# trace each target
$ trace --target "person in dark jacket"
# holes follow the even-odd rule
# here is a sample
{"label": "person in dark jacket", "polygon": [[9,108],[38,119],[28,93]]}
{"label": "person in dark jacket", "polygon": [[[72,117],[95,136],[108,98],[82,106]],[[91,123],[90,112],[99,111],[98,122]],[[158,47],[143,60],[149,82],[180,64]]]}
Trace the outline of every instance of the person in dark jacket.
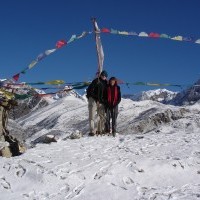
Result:
{"label": "person in dark jacket", "polygon": [[117,84],[117,80],[115,77],[111,77],[109,80],[109,83],[106,89],[106,95],[105,93],[106,101],[106,121],[105,130],[109,135],[110,131],[110,126],[111,122],[109,121],[112,121],[112,133],[115,138],[116,134],[116,128],[117,124],[116,122],[118,114],[118,104],[120,103],[121,99],[121,93],[120,88]]}
{"label": "person in dark jacket", "polygon": [[[102,134],[106,131],[104,131],[106,119],[105,110],[105,96],[104,98],[106,88],[107,86],[107,79],[108,75],[106,71],[104,70],[103,70],[98,78],[94,79],[87,89],[88,106],[89,112],[89,126],[90,130],[89,134],[90,136],[94,136],[96,134]],[[96,113],[98,118],[96,123]]]}

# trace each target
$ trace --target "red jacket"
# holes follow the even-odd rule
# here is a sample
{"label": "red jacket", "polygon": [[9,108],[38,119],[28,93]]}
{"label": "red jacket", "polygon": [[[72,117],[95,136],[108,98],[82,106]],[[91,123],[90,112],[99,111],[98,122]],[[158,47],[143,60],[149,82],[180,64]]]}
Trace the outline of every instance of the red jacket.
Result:
{"label": "red jacket", "polygon": [[121,94],[120,87],[116,84],[113,86],[112,86],[109,84],[106,89],[106,95],[105,93],[106,101],[106,106],[112,108],[113,108],[119,104],[121,100]]}

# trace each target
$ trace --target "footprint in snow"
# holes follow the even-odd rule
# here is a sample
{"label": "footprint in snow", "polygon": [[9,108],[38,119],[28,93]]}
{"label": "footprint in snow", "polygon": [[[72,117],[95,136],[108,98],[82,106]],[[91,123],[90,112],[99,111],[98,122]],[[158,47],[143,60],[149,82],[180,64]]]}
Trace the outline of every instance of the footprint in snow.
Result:
{"label": "footprint in snow", "polygon": [[11,164],[9,163],[5,163],[3,167],[5,169],[8,171],[10,171],[11,167]]}
{"label": "footprint in snow", "polygon": [[1,177],[3,178],[0,178],[0,185],[5,189],[11,189],[11,186],[9,182],[7,181],[6,181],[5,177]]}
{"label": "footprint in snow", "polygon": [[107,174],[109,167],[103,167],[105,168],[101,168],[100,171],[95,174],[94,179],[96,180],[100,179],[105,175]]}
{"label": "footprint in snow", "polygon": [[86,185],[82,184],[78,186],[73,189],[65,198],[66,199],[71,199],[79,195],[81,191],[86,187],[84,186]]}
{"label": "footprint in snow", "polygon": [[66,193],[67,194],[70,190],[70,186],[67,184],[63,186],[60,190],[60,192],[61,194]]}
{"label": "footprint in snow", "polygon": [[26,170],[22,165],[18,164],[10,166],[15,169],[16,172],[15,173],[17,177],[23,177],[26,172]]}
{"label": "footprint in snow", "polygon": [[19,164],[15,164],[11,165],[10,163],[5,163],[7,164],[4,164],[3,168],[7,170],[7,171],[14,170],[12,169],[16,170],[15,175],[16,173],[17,177],[21,177],[24,176],[25,172],[26,174],[26,169]]}
{"label": "footprint in snow", "polygon": [[122,142],[124,141],[124,138],[120,138],[119,141]]}
{"label": "footprint in snow", "polygon": [[135,183],[134,182],[130,177],[123,177],[123,184],[124,182],[125,186],[129,186]]}
{"label": "footprint in snow", "polygon": [[127,188],[123,186],[116,185],[115,183],[109,183],[113,186],[118,187],[124,190],[127,190]]}

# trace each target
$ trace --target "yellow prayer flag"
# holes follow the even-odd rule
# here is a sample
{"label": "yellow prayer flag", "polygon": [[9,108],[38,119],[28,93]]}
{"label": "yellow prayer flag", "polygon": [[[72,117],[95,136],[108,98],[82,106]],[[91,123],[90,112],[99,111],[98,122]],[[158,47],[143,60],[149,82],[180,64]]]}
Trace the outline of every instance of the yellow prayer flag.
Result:
{"label": "yellow prayer flag", "polygon": [[51,81],[45,82],[45,84],[54,85],[64,84],[65,82],[62,80],[55,80]]}
{"label": "yellow prayer flag", "polygon": [[31,69],[33,67],[35,67],[33,66],[37,64],[37,61],[34,60],[29,64],[28,68]]}
{"label": "yellow prayer flag", "polygon": [[183,37],[181,36],[177,36],[170,38],[173,40],[182,41],[183,39]]}

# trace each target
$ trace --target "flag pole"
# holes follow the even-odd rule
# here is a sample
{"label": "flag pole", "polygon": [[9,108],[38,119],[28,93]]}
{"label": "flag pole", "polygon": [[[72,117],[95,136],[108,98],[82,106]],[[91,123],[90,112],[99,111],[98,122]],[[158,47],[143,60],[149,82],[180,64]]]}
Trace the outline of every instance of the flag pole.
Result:
{"label": "flag pole", "polygon": [[93,24],[93,27],[95,35],[96,50],[97,54],[98,63],[98,67],[97,74],[99,78],[101,72],[102,72],[103,67],[103,63],[104,57],[103,49],[100,38],[100,29],[98,27],[96,20],[96,18],[92,17],[91,20]]}

